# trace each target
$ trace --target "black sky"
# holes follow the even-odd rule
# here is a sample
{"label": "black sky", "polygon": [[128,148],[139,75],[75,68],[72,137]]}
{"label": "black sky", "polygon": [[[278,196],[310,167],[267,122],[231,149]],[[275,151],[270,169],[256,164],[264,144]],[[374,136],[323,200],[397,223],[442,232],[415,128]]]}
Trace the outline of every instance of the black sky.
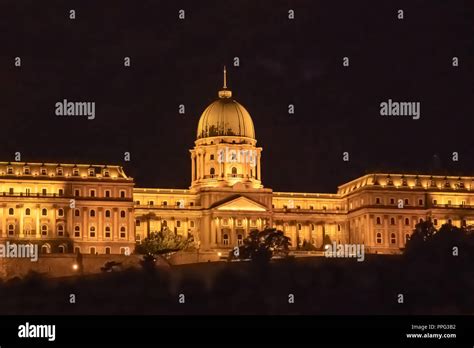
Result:
{"label": "black sky", "polygon": [[[245,106],[253,117],[259,146],[263,146],[262,173],[264,186],[280,191],[335,192],[337,185],[374,170],[474,175],[474,82],[474,1],[242,1],[35,1],[1,0],[0,5],[0,103],[1,133],[0,160],[13,161],[15,152],[20,151],[25,161],[39,161],[123,164],[139,187],[165,187],[188,188],[190,181],[189,149],[193,146],[199,116],[206,106],[215,99],[222,82],[222,65],[228,65],[230,86],[236,99]],[[421,102],[421,120],[406,117],[385,118],[379,115],[379,103],[388,99]],[[63,100],[96,102],[96,120],[54,116],[54,104]],[[13,64],[15,56],[22,57],[22,68],[15,68]],[[454,69],[450,63],[453,56],[459,57],[460,66]],[[178,21],[178,9],[186,10],[186,20]],[[186,105],[186,115],[179,115],[177,106],[182,103]],[[295,9],[295,21],[287,20],[288,9]],[[131,68],[123,67],[124,56],[131,56]],[[350,56],[350,68],[342,67],[343,56]],[[123,162],[124,151],[131,152],[132,162]],[[459,163],[451,162],[452,151],[459,152]],[[404,9],[405,20],[397,20],[397,9]],[[76,9],[77,19],[68,19],[69,9]],[[231,67],[234,56],[240,57],[240,67]],[[295,115],[288,115],[287,106],[295,103]],[[350,162],[342,162],[343,151],[350,152]]]}

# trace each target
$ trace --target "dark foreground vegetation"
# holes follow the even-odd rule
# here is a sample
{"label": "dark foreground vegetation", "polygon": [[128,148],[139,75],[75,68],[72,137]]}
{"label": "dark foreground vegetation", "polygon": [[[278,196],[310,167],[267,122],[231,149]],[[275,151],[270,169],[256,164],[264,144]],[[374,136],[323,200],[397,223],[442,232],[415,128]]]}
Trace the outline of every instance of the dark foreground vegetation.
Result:
{"label": "dark foreground vegetation", "polygon": [[[354,259],[332,259],[320,257],[275,260],[266,262],[225,262],[184,265],[163,269],[146,266],[142,269],[63,279],[47,279],[34,273],[24,279],[15,279],[0,283],[0,314],[474,314],[474,250],[473,235],[468,228],[460,229],[446,224],[437,232],[429,221],[418,225],[404,255],[400,256],[366,255],[365,262],[358,262]],[[70,294],[75,294],[75,303],[70,303]],[[399,294],[403,294],[403,303],[399,303]]]}

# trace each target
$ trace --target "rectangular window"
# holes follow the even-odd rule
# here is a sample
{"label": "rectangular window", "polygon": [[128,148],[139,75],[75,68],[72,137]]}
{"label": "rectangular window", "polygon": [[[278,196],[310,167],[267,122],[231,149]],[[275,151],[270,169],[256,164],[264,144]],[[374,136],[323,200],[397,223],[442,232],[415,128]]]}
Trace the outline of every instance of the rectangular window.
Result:
{"label": "rectangular window", "polygon": [[90,197],[95,197],[96,195],[96,191],[94,190],[90,190]]}
{"label": "rectangular window", "polygon": [[73,194],[77,197],[80,196],[80,190],[77,189],[73,192],[76,192]]}
{"label": "rectangular window", "polygon": [[64,194],[64,190],[63,189],[59,189],[58,191],[58,195],[61,196],[65,195]]}

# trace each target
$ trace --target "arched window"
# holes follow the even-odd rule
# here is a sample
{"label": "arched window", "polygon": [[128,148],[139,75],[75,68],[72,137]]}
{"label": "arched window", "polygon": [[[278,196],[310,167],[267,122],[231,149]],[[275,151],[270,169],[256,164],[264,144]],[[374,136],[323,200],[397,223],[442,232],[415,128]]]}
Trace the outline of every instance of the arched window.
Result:
{"label": "arched window", "polygon": [[47,212],[48,213],[46,208],[43,208],[42,211],[42,216],[47,216]]}
{"label": "arched window", "polygon": [[105,254],[110,254],[111,252],[111,248],[110,247],[106,247],[105,250]]}
{"label": "arched window", "polygon": [[110,218],[111,214],[110,210],[106,210],[105,212],[105,216],[106,218]]}
{"label": "arched window", "polygon": [[405,225],[409,226],[410,224],[409,218],[405,218]]}
{"label": "arched window", "polygon": [[237,175],[237,168],[236,167],[232,167],[231,171],[232,175]]}
{"label": "arched window", "polygon": [[302,229],[302,225],[299,223],[297,224],[298,230],[301,230]]}
{"label": "arched window", "polygon": [[396,242],[396,237],[395,233],[391,233],[390,238],[390,240],[391,244],[395,244]]}
{"label": "arched window", "polygon": [[48,226],[46,225],[42,225],[41,228],[41,232],[43,236],[48,234]]}
{"label": "arched window", "polygon": [[381,221],[380,217],[377,217],[376,220],[376,224],[379,225],[381,224]]}
{"label": "arched window", "polygon": [[123,209],[120,213],[120,217],[123,218],[125,218],[126,217],[126,213]]}
{"label": "arched window", "polygon": [[126,238],[126,231],[125,227],[122,226],[120,229],[120,238]]}
{"label": "arched window", "polygon": [[109,226],[106,226],[105,229],[105,236],[106,238],[110,238],[111,234],[110,230],[111,232],[111,230]]}
{"label": "arched window", "polygon": [[79,209],[75,209],[74,214],[77,218],[78,217],[80,216],[80,210]]}
{"label": "arched window", "polygon": [[392,218],[390,218],[390,223],[391,225],[395,225],[395,220],[392,216]]}
{"label": "arched window", "polygon": [[25,213],[25,215],[29,216],[31,212],[30,209],[31,208],[26,208]]}
{"label": "arched window", "polygon": [[75,226],[74,231],[74,236],[76,237],[80,237],[80,226]]}
{"label": "arched window", "polygon": [[224,245],[228,245],[229,243],[229,239],[228,234],[224,234],[223,237],[223,243]]}
{"label": "arched window", "polygon": [[10,235],[14,235],[15,231],[15,226],[13,224],[9,224],[8,227],[8,234]]}
{"label": "arched window", "polygon": [[46,254],[49,253],[49,246],[45,244],[45,246],[44,244],[41,248],[41,252],[42,254]]}
{"label": "arched window", "polygon": [[91,209],[93,210],[90,210],[90,217],[95,217],[96,215],[95,210]]}
{"label": "arched window", "polygon": [[59,225],[57,226],[58,236],[63,236],[64,232],[64,227],[63,225]]}
{"label": "arched window", "polygon": [[95,226],[91,226],[90,229],[90,237],[94,238],[96,235],[95,230],[96,232]]}
{"label": "arched window", "polygon": [[381,244],[382,242],[382,235],[379,231],[376,235],[376,242],[377,244]]}
{"label": "arched window", "polygon": [[58,208],[58,216],[62,217],[63,215],[64,217],[64,211],[61,207],[59,210]]}
{"label": "arched window", "polygon": [[210,174],[211,176],[215,175],[215,169],[213,168],[210,169]]}
{"label": "arched window", "polygon": [[62,245],[61,244],[58,248],[58,252],[62,254],[63,253],[65,253],[65,247]]}
{"label": "arched window", "polygon": [[13,208],[9,208],[9,215],[14,215],[14,209]]}

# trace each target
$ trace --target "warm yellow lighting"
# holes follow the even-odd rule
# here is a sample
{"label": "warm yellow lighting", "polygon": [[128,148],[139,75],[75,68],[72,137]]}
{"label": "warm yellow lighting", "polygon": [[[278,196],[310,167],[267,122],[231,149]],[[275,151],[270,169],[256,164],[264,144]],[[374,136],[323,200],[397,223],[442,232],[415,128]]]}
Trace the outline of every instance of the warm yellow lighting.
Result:
{"label": "warm yellow lighting", "polygon": [[221,254],[223,253],[219,252],[217,253],[219,257],[223,255]]}
{"label": "warm yellow lighting", "polygon": [[73,264],[72,268],[74,269],[72,270],[78,270],[79,268],[78,264]]}

